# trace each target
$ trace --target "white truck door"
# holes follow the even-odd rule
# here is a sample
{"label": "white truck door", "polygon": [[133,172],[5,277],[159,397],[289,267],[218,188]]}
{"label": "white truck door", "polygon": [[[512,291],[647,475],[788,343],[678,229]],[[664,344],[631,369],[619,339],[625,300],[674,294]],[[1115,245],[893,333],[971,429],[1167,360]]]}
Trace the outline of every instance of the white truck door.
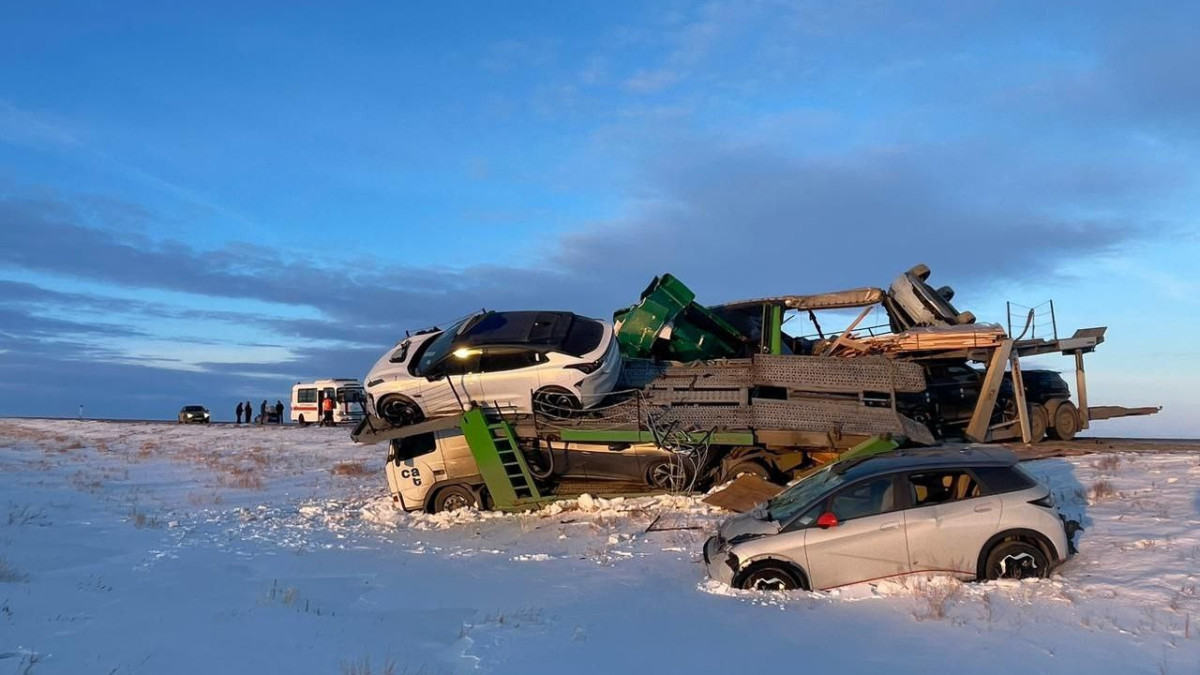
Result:
{"label": "white truck door", "polygon": [[433,432],[391,441],[385,472],[393,497],[397,497],[405,510],[411,511],[423,509],[430,489],[435,482],[435,474],[440,470],[444,470],[441,453],[437,451],[437,446]]}

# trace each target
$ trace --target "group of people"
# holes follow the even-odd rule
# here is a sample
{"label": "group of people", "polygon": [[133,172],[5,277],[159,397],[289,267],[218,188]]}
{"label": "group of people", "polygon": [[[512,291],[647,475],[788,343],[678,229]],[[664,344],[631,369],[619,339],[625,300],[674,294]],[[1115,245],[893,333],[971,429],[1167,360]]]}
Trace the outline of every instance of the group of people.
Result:
{"label": "group of people", "polygon": [[[268,423],[269,412],[274,412],[276,417],[274,423],[282,425],[283,421],[284,405],[279,399],[274,406],[269,406],[265,398],[260,405],[260,412],[257,422],[260,426]],[[322,399],[319,426],[335,426],[334,413],[335,406],[333,398],[327,397]],[[244,415],[244,423],[248,424],[252,422],[253,407],[250,401],[243,403],[239,402],[235,410],[237,424],[242,424]]]}
{"label": "group of people", "polygon": [[[257,422],[260,426],[268,423],[269,412],[274,412],[276,416],[275,424],[282,424],[284,408],[284,404],[278,400],[274,406],[269,406],[266,400],[263,400],[260,405],[260,413]],[[239,402],[235,410],[238,425],[242,423],[244,414],[244,423],[252,423],[253,407],[250,401],[243,403]]]}

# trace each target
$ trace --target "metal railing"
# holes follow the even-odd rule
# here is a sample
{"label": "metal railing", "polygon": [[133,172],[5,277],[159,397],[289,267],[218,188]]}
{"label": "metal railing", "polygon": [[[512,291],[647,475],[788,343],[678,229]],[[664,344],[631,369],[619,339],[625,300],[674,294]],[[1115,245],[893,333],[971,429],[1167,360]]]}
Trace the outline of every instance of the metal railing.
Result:
{"label": "metal railing", "polygon": [[[1037,339],[1040,327],[1042,334],[1042,339],[1058,340],[1055,310],[1052,299],[1032,307],[1022,305],[1010,301],[1006,302],[1007,326],[1008,335],[1015,340],[1030,339]],[[1023,326],[1019,335],[1014,334],[1013,325],[1014,311],[1016,311],[1019,324]],[[1047,320],[1049,324],[1049,337],[1046,333]]]}

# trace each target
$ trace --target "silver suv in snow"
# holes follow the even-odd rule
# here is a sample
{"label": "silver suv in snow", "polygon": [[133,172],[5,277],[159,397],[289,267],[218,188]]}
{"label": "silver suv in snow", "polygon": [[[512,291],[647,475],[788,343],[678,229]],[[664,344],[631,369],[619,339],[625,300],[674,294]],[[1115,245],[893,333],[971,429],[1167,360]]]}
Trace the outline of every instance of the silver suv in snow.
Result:
{"label": "silver suv in snow", "polygon": [[1050,491],[1018,466],[1016,456],[1008,450],[987,447],[904,451],[835,463],[798,482],[752,511],[726,520],[703,548],[709,576],[737,588],[768,590],[823,589],[917,573],[942,573],[970,579],[1044,577],[1067,558],[1077,523],[1065,520],[1055,508]]}

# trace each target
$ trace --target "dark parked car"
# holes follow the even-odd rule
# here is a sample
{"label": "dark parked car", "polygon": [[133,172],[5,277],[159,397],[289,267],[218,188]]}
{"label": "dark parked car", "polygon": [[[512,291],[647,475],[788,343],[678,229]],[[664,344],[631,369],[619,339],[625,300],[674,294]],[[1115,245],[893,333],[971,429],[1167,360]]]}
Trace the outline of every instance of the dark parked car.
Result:
{"label": "dark parked car", "polygon": [[201,405],[187,405],[182,407],[177,417],[178,423],[198,423],[207,424],[211,422],[209,410]]}

